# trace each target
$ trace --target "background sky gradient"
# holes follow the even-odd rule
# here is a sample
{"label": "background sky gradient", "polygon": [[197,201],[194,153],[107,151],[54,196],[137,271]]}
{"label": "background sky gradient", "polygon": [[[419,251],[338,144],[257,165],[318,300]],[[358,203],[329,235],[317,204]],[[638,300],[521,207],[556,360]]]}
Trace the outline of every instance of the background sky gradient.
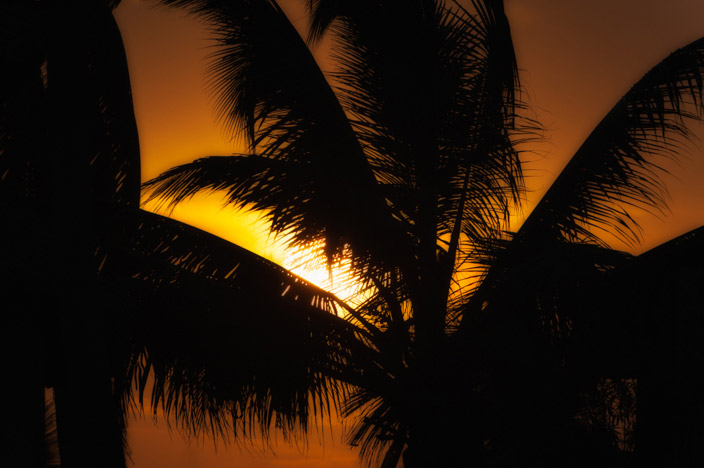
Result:
{"label": "background sky gradient", "polygon": [[[525,98],[546,130],[546,142],[530,148],[526,170],[529,193],[525,209],[529,211],[601,118],[645,72],[672,51],[704,35],[704,3],[699,0],[506,0],[523,85],[528,89]],[[151,0],[124,0],[115,14],[124,39],[131,75],[140,139],[143,181],[169,168],[208,155],[225,155],[242,150],[241,142],[232,139],[218,127],[206,81],[207,56],[212,49],[211,35],[205,26],[181,11],[162,7],[154,8]],[[359,466],[355,454],[341,442],[339,425],[331,437],[328,432],[322,449],[318,433],[310,436],[307,459],[302,449],[290,448],[279,439],[276,458],[257,449],[250,452],[219,446],[216,454],[211,441],[184,442],[175,429],[172,434],[162,420],[156,429],[149,415],[130,424],[129,436],[133,461],[137,468],[232,468],[315,467],[332,466],[350,468]],[[666,179],[672,198],[669,214],[638,217],[644,229],[642,245],[629,249],[636,254],[704,223],[704,146],[701,142],[678,166],[667,167],[671,174]],[[221,206],[219,196],[200,196],[174,210],[173,217],[224,237],[286,266],[286,251],[266,239],[264,223],[255,223],[256,215],[236,213]],[[280,2],[300,29],[306,27],[297,0]]]}

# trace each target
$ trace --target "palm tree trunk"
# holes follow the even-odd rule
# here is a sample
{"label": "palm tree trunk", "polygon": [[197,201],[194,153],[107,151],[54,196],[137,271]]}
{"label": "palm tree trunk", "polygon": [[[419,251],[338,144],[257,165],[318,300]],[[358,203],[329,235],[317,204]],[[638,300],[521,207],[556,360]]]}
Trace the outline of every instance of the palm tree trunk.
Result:
{"label": "palm tree trunk", "polygon": [[95,255],[101,220],[109,215],[107,203],[95,194],[104,188],[95,185],[104,181],[95,175],[94,167],[107,153],[102,133],[101,95],[96,89],[95,81],[99,75],[97,59],[105,50],[97,46],[102,39],[96,25],[113,26],[111,16],[104,3],[81,0],[71,0],[54,12],[60,19],[51,32],[52,42],[48,52],[48,67],[50,94],[50,118],[53,124],[51,137],[56,149],[50,162],[54,173],[51,183],[57,196],[50,203],[52,237],[56,248],[53,259],[56,264],[55,286],[62,296],[57,300],[58,334],[58,352],[55,388],[56,420],[62,468],[104,467],[109,468],[125,468],[122,409],[114,396],[111,379],[108,316],[111,311],[111,300],[98,276],[99,267]]}
{"label": "palm tree trunk", "polygon": [[[12,311],[5,310],[10,319],[18,319],[19,323],[3,323],[2,351],[1,349],[2,361],[4,398],[6,403],[0,427],[0,436],[3,442],[2,459],[2,466],[43,468],[44,428],[44,389],[42,379],[41,344],[37,330],[28,323],[30,314],[22,310],[19,317],[12,317]],[[6,307],[14,302],[4,294]],[[15,295],[15,299],[20,300],[20,295]]]}
{"label": "palm tree trunk", "polygon": [[62,468],[77,468],[101,466],[107,468],[125,468],[122,409],[114,395],[108,367],[107,350],[101,320],[101,308],[99,303],[89,299],[96,296],[94,284],[84,282],[86,298],[80,299],[85,307],[80,307],[79,301],[70,301],[79,306],[66,312],[61,332],[61,360],[55,388],[56,419]]}
{"label": "palm tree trunk", "polygon": [[403,456],[403,468],[423,468],[434,467],[438,468],[471,467],[480,467],[483,447],[477,423],[479,415],[468,409],[474,406],[471,395],[460,389],[462,383],[448,378],[448,370],[443,368],[442,362],[436,358],[428,361],[422,371],[418,373],[419,378],[413,385],[414,389],[411,393],[411,406],[408,410],[408,444]]}
{"label": "palm tree trunk", "polygon": [[481,467],[481,446],[478,439],[466,427],[448,424],[449,415],[440,416],[436,414],[432,415],[426,413],[425,417],[418,418],[410,433],[408,446],[403,455],[403,468],[430,468]]}
{"label": "palm tree trunk", "polygon": [[[62,468],[104,467],[109,468],[126,468],[122,440],[122,428],[120,424],[119,408],[112,397],[110,381],[78,368],[83,366],[77,364],[62,380],[55,390],[56,414],[61,463]],[[69,380],[72,376],[76,380]]]}

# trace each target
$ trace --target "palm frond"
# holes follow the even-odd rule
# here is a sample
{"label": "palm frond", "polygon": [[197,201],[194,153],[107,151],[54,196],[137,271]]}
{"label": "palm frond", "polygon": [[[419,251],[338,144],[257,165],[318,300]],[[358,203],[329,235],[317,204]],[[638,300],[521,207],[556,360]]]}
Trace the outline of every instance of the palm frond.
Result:
{"label": "palm frond", "polygon": [[[240,180],[267,180],[267,185],[274,188],[279,178],[299,187],[294,191],[278,190],[264,201],[257,198],[262,192],[257,186],[239,185],[238,194],[240,203],[258,203],[272,221],[275,232],[286,233],[295,244],[308,244],[323,240],[329,258],[345,253],[354,255],[356,265],[362,267],[371,248],[381,258],[395,258],[394,263],[409,255],[399,253],[403,243],[390,241],[385,232],[393,232],[402,238],[404,233],[397,226],[377,185],[360,145],[334,93],[304,42],[275,2],[246,1],[237,3],[210,1],[175,1],[166,3],[190,6],[194,11],[203,14],[219,28],[221,46],[213,56],[212,75],[213,88],[217,91],[221,112],[235,127],[248,135],[255,164],[245,163],[251,171]],[[365,219],[372,218],[384,229],[371,229]],[[388,241],[379,249],[379,235]],[[156,180],[146,187],[154,187]],[[164,179],[157,183],[169,183]]]}
{"label": "palm frond", "polygon": [[[486,12],[481,18],[457,4],[447,6],[441,1],[430,14],[419,2],[412,2],[400,8],[393,2],[377,2],[365,9],[359,6],[319,1],[315,8],[335,17],[331,32],[335,44],[333,51],[339,70],[334,76],[338,93],[388,199],[397,217],[406,223],[406,229],[419,238],[420,219],[435,218],[438,225],[427,230],[439,237],[451,233],[459,215],[463,233],[471,238],[485,236],[506,220],[508,202],[519,199],[523,183],[514,139],[529,133],[528,128],[516,125],[515,109],[522,106],[517,99],[518,81],[512,52],[504,64],[507,49],[512,51],[510,32],[502,14]],[[425,214],[420,207],[437,203],[437,212]],[[472,183],[463,183],[468,175]]]}
{"label": "palm frond", "polygon": [[[269,261],[214,236],[166,218],[144,211],[114,219],[121,228],[114,239],[105,240],[112,248],[102,262],[101,277],[128,292],[135,302],[131,319],[139,324],[134,341],[134,357],[127,379],[137,383],[140,396],[150,392],[153,406],[162,409],[190,434],[209,432],[225,437],[233,429],[236,436],[251,437],[257,429],[266,435],[271,427],[279,427],[287,434],[299,428],[305,429],[310,419],[326,413],[346,391],[345,380],[354,382],[357,372],[354,361],[374,354],[360,343],[359,330],[341,317],[344,307],[339,300]],[[153,383],[149,389],[147,376],[152,373]]]}
{"label": "palm frond", "polygon": [[616,105],[588,137],[520,229],[517,240],[523,242],[538,240],[542,235],[544,239],[563,239],[571,241],[606,243],[602,233],[609,233],[628,243],[638,242],[639,228],[632,214],[632,207],[649,210],[660,209],[666,205],[667,193],[660,176],[665,172],[660,165],[667,159],[677,159],[682,146],[690,137],[686,121],[701,119],[704,106],[702,99],[704,64],[704,39],[699,39],[673,53],[648,72]]}
{"label": "palm frond", "polygon": [[[679,147],[688,138],[687,119],[700,119],[702,108],[702,75],[704,63],[704,38],[675,52],[647,73],[620,101],[601,122],[581,147],[530,215],[503,253],[499,254],[479,289],[465,310],[479,311],[487,300],[489,290],[494,290],[516,271],[538,260],[542,263],[569,242],[575,243],[587,242],[605,245],[606,241],[599,237],[600,232],[608,232],[627,242],[637,242],[638,227],[629,210],[633,207],[657,209],[665,203],[665,193],[660,176],[662,170],[658,164],[664,158],[676,158]],[[688,106],[694,109],[697,113],[688,112]]]}
{"label": "palm frond", "polygon": [[[557,418],[575,417],[579,425],[568,430],[578,432],[569,437],[587,443],[595,436],[604,450],[613,451],[612,457],[633,449],[630,438],[641,417],[644,431],[663,435],[673,427],[679,427],[680,438],[696,445],[699,438],[687,421],[677,416],[656,422],[648,419],[664,410],[671,415],[687,413],[682,407],[675,409],[671,404],[683,393],[688,401],[700,387],[692,387],[693,374],[704,358],[704,350],[701,346],[701,314],[693,313],[692,305],[700,302],[699,284],[702,278],[702,228],[637,257],[586,244],[553,243],[551,247],[527,253],[509,269],[492,272],[496,289],[489,295],[486,282],[472,300],[484,299],[477,309],[465,313],[463,326],[456,342],[471,364],[475,360],[491,362],[491,378],[482,385],[492,385],[492,397],[507,401],[524,398],[536,407],[543,405],[547,413],[540,416],[548,421],[550,412]],[[514,383],[520,369],[531,369],[532,376],[540,375],[541,389],[521,388],[522,396],[505,394],[510,391],[499,379],[506,371]],[[547,394],[573,399],[571,404],[561,408],[556,399],[539,402]],[[553,430],[561,423],[556,419],[543,427],[535,426],[532,431]],[[665,381],[670,382],[666,390],[660,384]],[[514,408],[517,415],[527,408]],[[638,397],[638,408],[630,399]],[[669,445],[665,452],[675,450]]]}
{"label": "palm frond", "polygon": [[360,7],[369,6],[367,2],[362,1],[356,2],[342,2],[338,0],[307,0],[306,5],[311,18],[308,41],[315,44],[321,40],[324,35],[336,19],[350,10],[359,9]]}

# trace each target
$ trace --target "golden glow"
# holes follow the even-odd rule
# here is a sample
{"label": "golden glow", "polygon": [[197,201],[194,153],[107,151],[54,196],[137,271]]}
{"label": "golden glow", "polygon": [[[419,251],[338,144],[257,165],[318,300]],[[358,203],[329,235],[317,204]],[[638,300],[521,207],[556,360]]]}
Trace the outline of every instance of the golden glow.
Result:
{"label": "golden glow", "polygon": [[144,206],[146,210],[170,217],[214,234],[255,253],[282,266],[313,284],[333,294],[352,305],[358,305],[365,297],[363,287],[354,277],[351,270],[351,261],[347,259],[328,265],[321,244],[310,245],[303,248],[289,248],[285,238],[277,238],[269,234],[269,225],[258,212],[223,207],[221,194],[198,194],[188,201],[177,205],[172,211],[167,207],[152,202]]}
{"label": "golden glow", "polygon": [[339,298],[353,306],[360,304],[366,296],[364,287],[353,274],[351,262],[348,258],[329,265],[322,249],[324,245],[320,243],[301,248],[282,248],[286,253],[286,257],[283,262],[283,266],[299,276],[335,295]]}
{"label": "golden glow", "polygon": [[[704,2],[681,0],[640,2],[636,10],[631,2],[534,0],[530,2],[508,0],[506,4],[523,83],[529,88],[526,97],[547,131],[547,144],[530,148],[532,161],[525,166],[529,191],[525,214],[512,216],[511,227],[516,227],[547,189],[572,154],[619,97],[652,65],[671,51],[704,34]],[[219,129],[204,82],[212,38],[204,24],[173,8],[156,8],[151,0],[123,0],[115,13],[126,45],[139,130],[144,181],[169,168],[208,155],[228,155],[242,150]],[[356,452],[339,442],[324,452],[311,439],[309,457],[289,451],[285,443],[276,448],[279,457],[256,456],[221,449],[215,455],[210,444],[186,444],[162,425],[158,432],[148,420],[130,424],[129,435],[134,468],[191,468],[196,466],[269,468],[302,466],[351,468],[363,466],[356,460]],[[303,253],[286,253],[281,243],[277,248],[267,235],[266,226],[254,213],[237,213],[221,206],[220,196],[199,196],[175,209],[171,216],[227,239],[295,271],[326,289],[329,276],[325,263],[302,265]],[[662,219],[649,218],[642,223],[647,232],[646,242],[649,247],[704,223],[704,184],[704,158],[697,152],[683,166],[672,170],[672,215]],[[339,279],[333,267],[333,283]],[[300,3],[287,0],[284,6]]]}
{"label": "golden glow", "polygon": [[267,241],[268,225],[254,212],[243,210],[236,210],[230,207],[223,207],[222,198],[219,194],[198,194],[189,200],[178,205],[171,210],[169,206],[161,206],[154,201],[143,206],[145,210],[164,215],[211,233],[249,250],[278,264],[282,264],[286,254],[281,249]]}

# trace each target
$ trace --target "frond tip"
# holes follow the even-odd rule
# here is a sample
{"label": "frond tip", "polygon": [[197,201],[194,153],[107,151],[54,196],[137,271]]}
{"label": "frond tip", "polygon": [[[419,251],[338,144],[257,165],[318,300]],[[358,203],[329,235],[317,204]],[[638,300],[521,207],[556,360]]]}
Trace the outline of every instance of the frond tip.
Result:
{"label": "frond tip", "polygon": [[704,115],[703,85],[704,69],[704,37],[676,51],[650,70],[615,106],[588,137],[522,227],[517,238],[535,240],[541,237],[574,241],[588,241],[606,244],[600,236],[604,233],[609,233],[630,244],[639,242],[639,227],[632,214],[632,208],[657,210],[665,208],[668,194],[660,175],[666,172],[660,164],[666,159],[677,159],[686,142],[691,138],[687,123],[693,120],[701,120]]}

